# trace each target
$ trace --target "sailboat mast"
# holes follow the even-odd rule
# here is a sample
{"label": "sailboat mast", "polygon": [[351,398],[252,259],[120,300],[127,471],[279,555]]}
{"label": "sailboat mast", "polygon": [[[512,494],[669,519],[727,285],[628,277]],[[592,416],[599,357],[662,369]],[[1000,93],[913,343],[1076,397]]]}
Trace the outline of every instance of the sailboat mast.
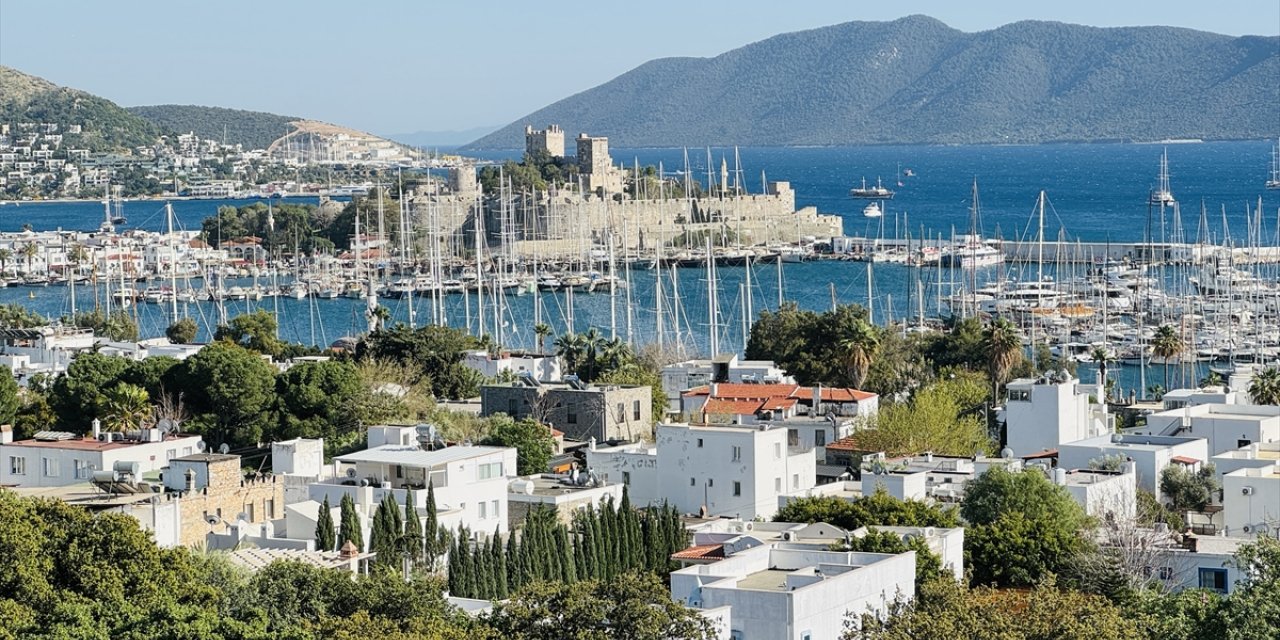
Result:
{"label": "sailboat mast", "polygon": [[[171,255],[170,256],[170,277],[171,299],[171,322],[176,323],[178,319],[178,299],[176,282],[177,260],[177,248],[176,246],[173,225],[173,212],[171,203],[166,202],[167,238],[170,244]],[[74,288],[74,276],[71,283]],[[74,307],[74,299],[72,303]]]}

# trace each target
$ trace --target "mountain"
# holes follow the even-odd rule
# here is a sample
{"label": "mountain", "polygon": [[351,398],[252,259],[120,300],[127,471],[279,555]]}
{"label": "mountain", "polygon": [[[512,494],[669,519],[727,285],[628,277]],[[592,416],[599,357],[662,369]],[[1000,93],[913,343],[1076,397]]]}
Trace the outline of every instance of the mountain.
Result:
{"label": "mountain", "polygon": [[1020,22],[978,33],[961,32],[926,16],[912,16],[889,22],[853,22],[776,36],[711,58],[667,58],[650,61],[606,83],[554,103],[466,146],[470,148],[522,148],[524,125],[560,124],[567,132],[608,136],[614,146],[805,145],[904,143],[1025,143],[1059,141],[1184,138],[1231,139],[1275,136],[1280,118],[1280,37],[1234,37],[1170,27],[1099,28],[1050,22]]}
{"label": "mountain", "polygon": [[193,132],[201,138],[224,141],[229,144],[240,144],[245,149],[264,149],[277,139],[294,129],[291,123],[302,118],[267,113],[224,108],[188,105],[129,106],[128,111],[152,123],[160,130],[181,133]]}
{"label": "mountain", "polygon": [[[158,130],[153,124],[132,114],[109,100],[74,89],[59,86],[41,78],[22,73],[12,68],[0,66],[0,123],[10,124],[17,131],[21,123],[56,123],[64,137],[64,144],[99,151],[121,149],[152,144],[158,135]],[[81,125],[82,134],[69,134],[70,125]]]}
{"label": "mountain", "polygon": [[501,128],[496,126],[477,127],[464,130],[430,131],[420,131],[408,133],[386,135],[385,138],[407,145],[418,147],[455,147],[489,134]]}

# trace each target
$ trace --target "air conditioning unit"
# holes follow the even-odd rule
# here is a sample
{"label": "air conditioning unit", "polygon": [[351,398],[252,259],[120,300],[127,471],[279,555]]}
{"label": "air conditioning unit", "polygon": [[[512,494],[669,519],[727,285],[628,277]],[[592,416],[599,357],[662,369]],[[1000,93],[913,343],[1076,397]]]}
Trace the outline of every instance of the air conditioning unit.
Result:
{"label": "air conditioning unit", "polygon": [[1241,528],[1243,532],[1244,533],[1248,534],[1253,532],[1253,527],[1250,525],[1243,525]]}
{"label": "air conditioning unit", "polygon": [[791,541],[793,538],[793,533],[789,531],[787,531],[782,533],[782,539],[785,541]]}
{"label": "air conditioning unit", "polygon": [[1242,495],[1246,496],[1250,496],[1254,494],[1254,487],[1250,486],[1246,486],[1242,488]]}

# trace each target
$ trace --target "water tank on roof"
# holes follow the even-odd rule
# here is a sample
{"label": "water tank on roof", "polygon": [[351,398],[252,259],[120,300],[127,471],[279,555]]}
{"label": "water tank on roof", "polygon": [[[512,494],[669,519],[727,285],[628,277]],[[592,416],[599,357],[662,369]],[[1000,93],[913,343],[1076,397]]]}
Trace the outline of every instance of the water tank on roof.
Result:
{"label": "water tank on roof", "polygon": [[139,463],[131,461],[116,461],[113,465],[113,470],[118,473],[131,475],[135,480],[140,477],[140,467]]}
{"label": "water tank on roof", "polygon": [[532,495],[534,491],[534,483],[528,480],[518,479],[512,481],[509,485],[509,489],[511,493],[526,495]]}

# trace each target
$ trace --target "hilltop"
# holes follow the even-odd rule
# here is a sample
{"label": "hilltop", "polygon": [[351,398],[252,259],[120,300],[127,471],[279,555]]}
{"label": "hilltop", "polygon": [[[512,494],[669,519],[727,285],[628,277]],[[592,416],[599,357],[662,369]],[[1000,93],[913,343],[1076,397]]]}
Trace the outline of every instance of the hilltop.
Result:
{"label": "hilltop", "polygon": [[0,66],[0,121],[16,128],[19,123],[53,123],[59,125],[59,131],[66,132],[75,124],[83,128],[80,134],[65,133],[69,143],[96,151],[121,149],[152,144],[160,133],[154,125],[106,99],[78,90],[59,86],[41,78],[23,73],[8,67]]}
{"label": "hilltop", "polygon": [[901,143],[995,143],[1180,138],[1235,139],[1274,136],[1280,117],[1280,37],[1235,37],[1170,27],[1099,28],[1051,22],[1020,22],[977,33],[964,33],[927,16],[913,16],[889,22],[853,22],[776,36],[709,58],[667,58],[650,61],[608,82],[545,107],[469,144],[467,148],[521,148],[524,125],[560,124],[566,131],[608,136],[616,146],[803,145]]}
{"label": "hilltop", "polygon": [[182,133],[193,132],[201,138],[224,141],[228,144],[239,144],[246,149],[266,149],[277,139],[294,129],[292,123],[301,118],[269,113],[225,108],[191,105],[155,105],[128,107],[127,111],[150,122],[161,130]]}

